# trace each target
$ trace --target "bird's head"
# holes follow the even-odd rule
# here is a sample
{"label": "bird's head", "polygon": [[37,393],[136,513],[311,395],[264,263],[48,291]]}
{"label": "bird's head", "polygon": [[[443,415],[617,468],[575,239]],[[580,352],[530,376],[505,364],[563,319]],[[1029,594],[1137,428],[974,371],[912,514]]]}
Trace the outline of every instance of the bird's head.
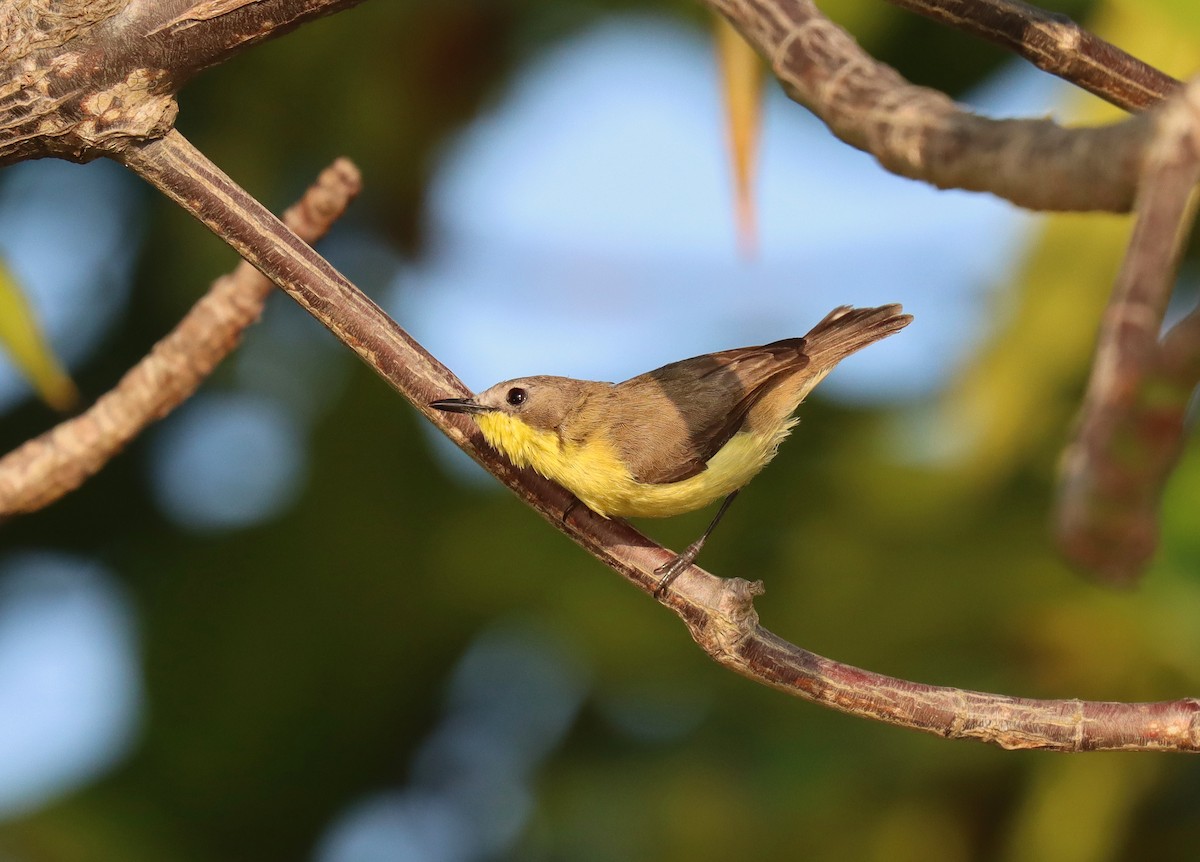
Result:
{"label": "bird's head", "polygon": [[579,404],[587,382],[564,377],[534,376],[503,381],[473,397],[441,399],[430,404],[432,408],[447,412],[471,415],[492,445],[512,456],[512,446],[504,444],[515,437],[523,438],[530,431],[558,436],[564,422]]}

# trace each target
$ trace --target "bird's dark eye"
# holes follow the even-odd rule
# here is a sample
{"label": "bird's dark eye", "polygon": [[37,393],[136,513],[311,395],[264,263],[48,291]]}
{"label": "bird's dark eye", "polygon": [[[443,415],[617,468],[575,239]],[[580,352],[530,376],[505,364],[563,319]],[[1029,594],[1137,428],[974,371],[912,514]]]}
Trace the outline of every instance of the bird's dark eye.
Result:
{"label": "bird's dark eye", "polygon": [[509,390],[506,397],[507,403],[513,406],[519,406],[525,402],[527,395],[526,391],[522,388],[514,388]]}

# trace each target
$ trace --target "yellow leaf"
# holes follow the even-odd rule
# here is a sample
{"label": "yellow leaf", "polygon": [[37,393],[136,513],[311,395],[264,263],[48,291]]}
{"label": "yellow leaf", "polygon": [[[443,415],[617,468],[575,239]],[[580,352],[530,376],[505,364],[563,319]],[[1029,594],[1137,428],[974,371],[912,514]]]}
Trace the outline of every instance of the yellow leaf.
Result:
{"label": "yellow leaf", "polygon": [[75,406],[79,398],[77,389],[53,353],[24,294],[6,265],[0,260],[0,342],[23,375],[28,379],[44,402],[56,410],[64,412]]}
{"label": "yellow leaf", "polygon": [[746,257],[752,256],[756,245],[756,230],[753,193],[752,189],[761,117],[762,87],[764,76],[763,63],[753,49],[724,17],[716,18],[715,35],[726,113],[729,146],[733,163],[739,246]]}

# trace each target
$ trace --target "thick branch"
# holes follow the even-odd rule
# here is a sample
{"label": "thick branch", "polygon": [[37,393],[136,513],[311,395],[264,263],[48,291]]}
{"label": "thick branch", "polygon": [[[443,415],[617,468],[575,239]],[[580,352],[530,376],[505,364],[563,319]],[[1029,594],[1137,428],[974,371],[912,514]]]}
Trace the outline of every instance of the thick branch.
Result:
{"label": "thick branch", "polygon": [[194,74],[266,39],[285,34],[307,20],[354,6],[362,0],[0,0],[0,166],[27,158],[54,156],[82,162],[119,148],[129,141],[159,137],[173,125],[176,112],[174,94]]}
{"label": "thick branch", "polygon": [[811,0],[704,0],[727,17],[766,59],[790,97],[814,111],[841,140],[873,154],[889,171],[945,188],[987,191],[1030,209],[1124,211],[1131,207],[1143,150],[1151,128],[1140,115],[1113,126],[1090,129],[1066,129],[1049,120],[992,120],[969,113],[940,92],[910,84],[893,69],[868,56],[848,34],[820,14]]}
{"label": "thick branch", "polygon": [[1065,15],[1049,12],[1016,0],[887,0],[892,4],[917,13],[947,26],[965,31],[998,44],[1027,60],[1038,68],[1072,83],[1117,106],[1132,112],[1150,107],[1164,100],[1181,86],[1181,82],[1121,50],[1079,26]]}
{"label": "thick branch", "polygon": [[[683,619],[695,640],[717,661],[746,676],[808,700],[847,712],[952,738],[976,739],[1011,748],[1039,748],[1076,751],[1105,749],[1198,751],[1200,747],[1196,718],[1200,703],[1191,699],[1155,704],[1125,704],[1020,699],[906,682],[837,663],[796,647],[760,628],[750,600],[762,587],[739,579],[722,580],[694,566],[686,570],[663,601]],[[551,523],[643,591],[652,594],[658,581],[654,569],[674,556],[620,521],[607,521],[579,506],[567,524],[561,517],[571,498],[565,491],[527,471],[518,471],[489,448],[469,418],[430,411],[428,403],[436,398],[468,394],[459,381],[376,306],[175,132],[127,152],[125,161],[226,240],[339,337],[430,420]]]}
{"label": "thick branch", "polygon": [[[224,358],[239,344],[243,330],[257,320],[273,283],[243,260],[231,274],[219,278],[172,332],[155,345],[151,352],[128,372],[113,390],[105,394],[88,410],[20,446],[0,460],[0,518],[43,508],[76,488],[102,468],[148,425],[166,415],[190,396]],[[299,202],[284,213],[283,221],[309,244],[320,240],[362,188],[358,168],[343,158],[324,171]]]}

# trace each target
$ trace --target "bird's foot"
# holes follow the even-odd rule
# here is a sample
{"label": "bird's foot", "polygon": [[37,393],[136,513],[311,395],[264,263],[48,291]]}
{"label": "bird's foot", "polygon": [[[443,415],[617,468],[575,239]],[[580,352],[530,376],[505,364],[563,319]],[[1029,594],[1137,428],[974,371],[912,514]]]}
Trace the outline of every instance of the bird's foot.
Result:
{"label": "bird's foot", "polygon": [[686,548],[684,552],[678,555],[665,564],[655,569],[655,574],[660,576],[660,580],[654,591],[655,598],[661,598],[665,595],[671,584],[685,569],[692,565],[702,546],[703,542],[694,542]]}

